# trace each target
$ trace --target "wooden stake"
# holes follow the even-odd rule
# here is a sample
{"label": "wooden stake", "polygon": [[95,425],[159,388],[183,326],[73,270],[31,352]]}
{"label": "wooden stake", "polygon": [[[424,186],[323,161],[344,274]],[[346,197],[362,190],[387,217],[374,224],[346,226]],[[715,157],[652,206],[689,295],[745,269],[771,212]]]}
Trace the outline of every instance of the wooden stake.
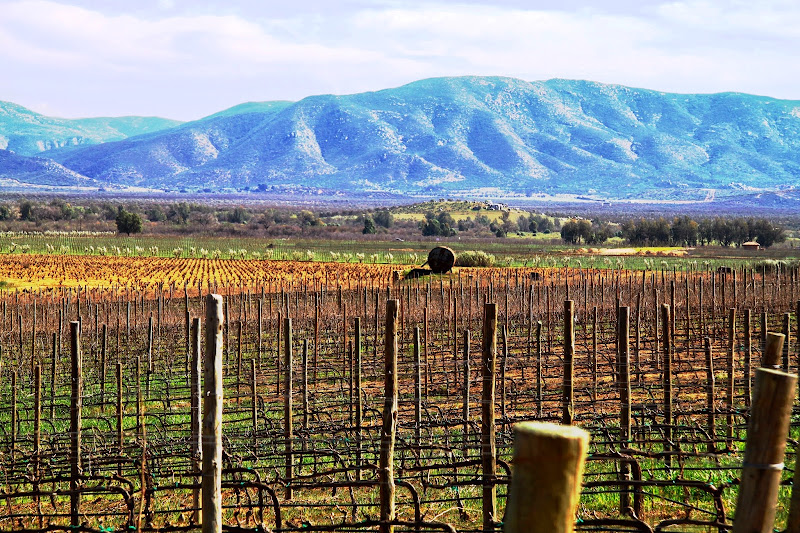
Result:
{"label": "wooden stake", "polygon": [[206,298],[205,355],[204,390],[203,398],[202,457],[203,470],[202,477],[202,533],[222,533],[222,509],[221,486],[222,456],[223,364],[222,348],[223,344],[222,336],[224,321],[222,296],[210,293]]}
{"label": "wooden stake", "polygon": [[751,416],[749,424],[735,518],[732,533],[769,533],[773,531],[786,442],[797,380],[797,376],[771,369],[759,368],[756,373],[755,386]]}
{"label": "wooden stake", "polygon": [[82,473],[81,468],[81,427],[82,405],[82,359],[80,339],[80,329],[79,322],[73,321],[70,325],[71,359],[71,388],[70,433],[70,526],[75,527],[80,526],[80,477]]}
{"label": "wooden stake", "polygon": [[393,533],[395,527],[390,523],[395,520],[394,451],[398,411],[398,401],[397,354],[398,348],[397,327],[399,300],[387,300],[385,328],[385,388],[379,464],[380,500],[380,533]]}
{"label": "wooden stake", "polygon": [[564,349],[563,378],[562,423],[566,425],[572,425],[574,418],[573,372],[574,364],[575,343],[574,328],[574,301],[567,299],[564,303]]}
{"label": "wooden stake", "polygon": [[514,448],[514,469],[509,490],[508,506],[505,517],[505,533],[571,533],[574,527],[575,517],[580,496],[582,475],[589,442],[589,434],[581,428],[534,422],[521,422],[514,426],[515,437]]}
{"label": "wooden stake", "polygon": [[481,442],[483,529],[490,532],[495,527],[496,515],[496,466],[495,417],[495,384],[497,341],[497,306],[493,303],[485,303],[484,308],[484,315],[482,349],[482,380],[483,384],[482,399]]}

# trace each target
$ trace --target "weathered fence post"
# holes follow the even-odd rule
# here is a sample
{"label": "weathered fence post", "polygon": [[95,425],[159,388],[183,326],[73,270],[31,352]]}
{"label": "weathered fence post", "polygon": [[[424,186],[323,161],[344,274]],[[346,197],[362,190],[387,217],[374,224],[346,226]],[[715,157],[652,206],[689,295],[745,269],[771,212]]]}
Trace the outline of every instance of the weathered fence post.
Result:
{"label": "weathered fence post", "polygon": [[482,405],[481,438],[482,484],[483,529],[490,532],[494,527],[496,515],[496,466],[495,417],[495,388],[497,329],[497,306],[493,303],[485,303],[484,308],[484,316],[482,346]]}
{"label": "weathered fence post", "polygon": [[[618,310],[617,328],[618,338],[617,342],[618,372],[619,379],[618,384],[620,407],[620,441],[622,448],[628,447],[631,437],[631,410],[630,355],[630,308],[622,305]],[[625,513],[630,504],[630,490],[629,486],[622,485],[620,496],[620,512]],[[623,460],[620,465],[620,480],[625,481],[631,479],[630,465]]]}
{"label": "weathered fence post", "polygon": [[222,533],[221,473],[222,469],[222,413],[223,405],[222,334],[224,321],[222,296],[210,293],[206,298],[205,353],[202,442],[202,529],[203,533]]}
{"label": "weathered fence post", "polygon": [[470,363],[470,338],[471,334],[469,329],[465,329],[463,333],[463,352],[464,356],[463,369],[463,402],[462,406],[463,432],[462,450],[465,458],[468,456],[469,450],[468,442],[470,426],[469,424],[470,414],[470,376],[471,372]]}
{"label": "weathered fence post", "polygon": [[415,445],[418,449],[418,453],[422,453],[419,449],[421,442],[422,397],[421,368],[420,337],[420,328],[416,325],[413,330],[413,345],[412,343],[414,362],[413,370],[414,386],[414,413],[415,417],[414,436],[414,441]]}
{"label": "weathered fence post", "polygon": [[[190,377],[190,396],[191,452],[193,464],[196,471],[202,471],[202,443],[201,414],[201,387],[202,361],[200,353],[201,348],[200,329],[200,320],[198,316],[191,320],[190,331],[190,350],[191,354]],[[201,496],[199,490],[193,490],[193,507],[192,520],[196,523],[200,523]]]}
{"label": "weathered fence post", "polygon": [[715,407],[715,378],[713,360],[713,354],[711,340],[709,337],[704,337],[704,350],[706,365],[707,382],[706,386],[707,398],[708,424],[708,433],[710,438],[707,449],[708,453],[715,453],[716,448]]}
{"label": "weathered fence post", "polygon": [[537,391],[536,395],[537,401],[537,417],[541,418],[543,413],[543,389],[542,356],[542,322],[537,320],[536,327],[536,338],[537,352],[536,369],[537,367],[536,376],[536,387]]}
{"label": "weathered fence post", "polygon": [[397,356],[398,342],[397,338],[398,300],[387,300],[385,328],[385,395],[381,436],[379,466],[380,498],[380,533],[392,533],[395,529],[391,523],[395,518],[394,451],[398,410],[398,401]]}
{"label": "weathered fence post", "polygon": [[293,363],[292,344],[293,340],[292,319],[288,317],[284,319],[285,342],[284,347],[285,372],[284,403],[284,432],[286,459],[285,472],[286,479],[285,499],[291,500],[293,493],[291,482],[294,475],[293,460],[293,445],[292,440],[293,432],[292,379]]}
{"label": "weathered fence post", "polygon": [[572,425],[574,418],[573,376],[575,346],[574,325],[574,301],[567,299],[564,303],[564,347],[563,378],[562,423],[566,425]]}
{"label": "weathered fence post", "polygon": [[771,533],[773,529],[785,448],[797,380],[798,376],[771,369],[759,368],[756,373],[754,396],[749,424],[735,518],[733,526],[733,533]]}
{"label": "weathered fence post", "polygon": [[73,320],[70,324],[71,360],[71,394],[70,427],[70,526],[75,527],[80,526],[80,493],[81,459],[80,455],[81,449],[82,384],[82,358],[80,340],[80,323]]}
{"label": "weathered fence post", "polygon": [[[672,441],[673,435],[672,429],[673,419],[672,366],[672,338],[670,334],[671,308],[668,304],[662,304],[661,307],[663,344],[664,365],[663,365],[664,415],[664,452],[669,453],[673,451],[673,445]],[[667,466],[671,466],[672,462],[672,455],[667,455],[666,460]]]}
{"label": "weathered fence post", "polygon": [[546,423],[522,422],[515,425],[514,464],[505,519],[505,533],[571,533],[574,527],[575,517],[580,495],[584,463],[588,448],[589,434],[580,428]]}
{"label": "weathered fence post", "polygon": [[766,347],[762,357],[762,367],[774,369],[778,369],[780,365],[780,359],[783,348],[785,337],[783,334],[768,332],[766,335]]}

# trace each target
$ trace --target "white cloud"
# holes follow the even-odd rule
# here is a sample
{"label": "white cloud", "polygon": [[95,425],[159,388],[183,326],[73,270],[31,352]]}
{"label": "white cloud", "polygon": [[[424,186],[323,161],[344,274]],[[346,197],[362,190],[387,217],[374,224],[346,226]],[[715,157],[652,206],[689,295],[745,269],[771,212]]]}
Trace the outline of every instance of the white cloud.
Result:
{"label": "white cloud", "polygon": [[462,4],[443,2],[349,4],[341,12],[283,8],[281,19],[258,13],[263,5],[226,4],[225,9],[194,11],[171,0],[154,0],[151,9],[112,13],[49,0],[0,1],[0,57],[5,73],[0,79],[0,98],[26,103],[43,102],[67,115],[130,112],[196,117],[245,100],[290,99],[326,92],[345,93],[384,88],[430,76],[476,74],[506,75],[530,80],[556,77],[581,78],[678,92],[745,91],[799,99],[800,75],[792,68],[800,42],[800,7],[792,0],[769,0],[754,3],[737,0],[667,0],[632,11],[602,9],[593,3],[570,10],[525,8],[477,2]]}

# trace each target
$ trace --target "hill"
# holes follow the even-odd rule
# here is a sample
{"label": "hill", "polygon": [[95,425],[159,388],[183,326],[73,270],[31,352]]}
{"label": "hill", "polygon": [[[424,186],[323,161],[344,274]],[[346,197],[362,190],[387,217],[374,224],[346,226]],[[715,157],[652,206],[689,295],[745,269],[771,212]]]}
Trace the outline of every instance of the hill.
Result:
{"label": "hill", "polygon": [[800,102],[735,93],[702,95],[674,94],[585,81],[559,80],[532,82],[496,77],[462,77],[424,80],[393,89],[345,96],[321,95],[295,102],[247,103],[194,122],[118,141],[47,153],[65,167],[103,183],[170,189],[272,187],[276,189],[317,188],[348,192],[379,191],[430,196],[481,195],[501,196],[578,195],[594,198],[704,201],[745,193],[791,189],[800,186]]}
{"label": "hill", "polygon": [[0,101],[0,149],[8,150],[24,156],[38,155],[42,152],[65,147],[101,143],[120,140],[133,136],[165,129],[179,125],[179,121],[154,117],[116,117],[73,119],[64,119],[45,116],[13,103]]}

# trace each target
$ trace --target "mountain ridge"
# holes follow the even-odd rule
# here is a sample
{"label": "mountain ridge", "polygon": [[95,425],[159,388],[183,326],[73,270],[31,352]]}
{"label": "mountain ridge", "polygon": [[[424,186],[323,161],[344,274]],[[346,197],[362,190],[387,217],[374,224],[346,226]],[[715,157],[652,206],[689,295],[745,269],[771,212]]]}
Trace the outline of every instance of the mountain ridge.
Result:
{"label": "mountain ridge", "polygon": [[314,95],[295,102],[250,102],[193,121],[111,142],[60,149],[43,153],[69,170],[108,185],[167,189],[316,188],[354,192],[373,191],[419,195],[498,194],[576,194],[613,198],[637,197],[702,199],[754,190],[782,190],[800,186],[800,102],[738,93],[680,94],[579,80],[525,81],[502,77],[458,77],[420,80],[400,87],[350,95]]}

